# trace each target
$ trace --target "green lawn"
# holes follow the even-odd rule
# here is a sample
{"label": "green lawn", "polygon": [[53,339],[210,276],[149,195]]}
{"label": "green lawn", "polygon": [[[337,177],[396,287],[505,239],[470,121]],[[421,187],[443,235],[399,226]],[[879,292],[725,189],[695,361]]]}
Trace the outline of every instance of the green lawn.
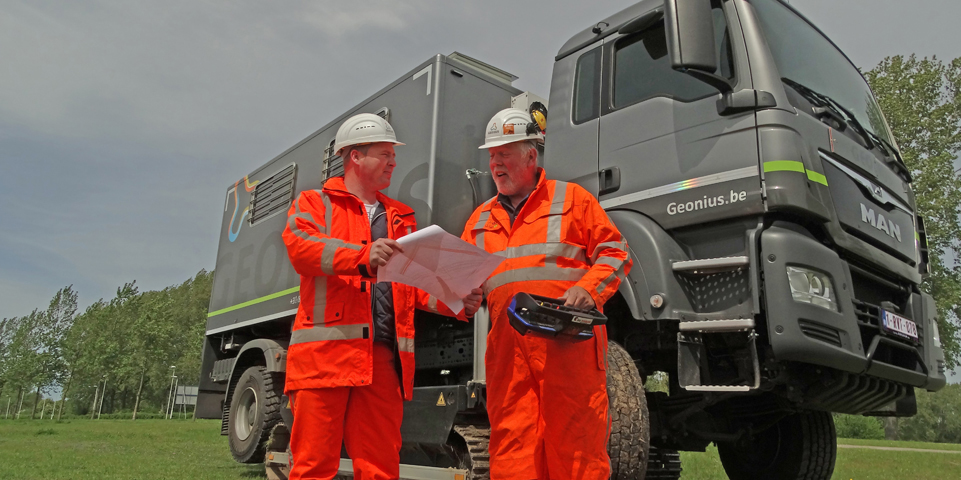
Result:
{"label": "green lawn", "polygon": [[215,420],[182,421],[178,420],[78,420],[59,422],[50,421],[8,420],[0,422],[0,479],[74,480],[97,479],[191,479],[220,480],[253,479],[265,478],[263,467],[259,465],[243,465],[235,463],[229,454],[226,438],[219,435],[220,422]]}
{"label": "green lawn", "polygon": [[[924,480],[957,478],[961,477],[961,454],[889,451],[862,449],[851,449],[839,448],[834,476],[834,480]],[[712,444],[705,453],[693,452],[682,452],[682,479],[701,480],[727,480],[717,454],[717,450]],[[845,439],[839,439],[838,443],[844,445],[862,445],[940,450],[961,451],[961,445],[914,442],[897,442]]]}
{"label": "green lawn", "polygon": [[[230,458],[225,438],[219,435],[220,421],[137,420],[76,420],[62,422],[19,420],[0,420],[0,479],[74,480],[127,479],[171,479],[216,480],[265,479],[262,465],[239,465]],[[843,480],[885,480],[895,478],[899,480],[954,478],[961,476],[961,454],[949,453],[898,452],[860,449],[839,449],[834,479]],[[714,446],[704,453],[682,452],[683,479],[710,480],[726,480]],[[890,442],[841,439],[839,444],[888,446],[908,448],[961,451],[961,445],[934,444],[915,442]]]}

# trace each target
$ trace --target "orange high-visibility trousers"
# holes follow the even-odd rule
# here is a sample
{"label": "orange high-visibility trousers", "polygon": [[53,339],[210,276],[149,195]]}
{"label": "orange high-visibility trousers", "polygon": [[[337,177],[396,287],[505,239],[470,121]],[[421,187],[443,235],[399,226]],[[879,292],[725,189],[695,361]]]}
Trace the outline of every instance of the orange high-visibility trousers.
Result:
{"label": "orange high-visibility trousers", "polygon": [[494,323],[489,336],[486,363],[488,380],[487,393],[487,407],[492,428],[489,447],[492,480],[568,480],[607,480],[610,475],[610,462],[606,449],[609,433],[608,400],[606,388],[606,372],[598,366],[596,359],[599,352],[597,342],[606,341],[606,335],[596,335],[593,339],[573,342],[558,338],[545,338],[532,335],[520,336],[504,318]]}
{"label": "orange high-visibility trousers", "polygon": [[290,445],[293,463],[289,478],[293,480],[304,479],[332,479],[338,472],[342,443],[353,462],[355,480],[394,480],[399,478],[399,453],[402,442],[400,430],[403,416],[403,398],[391,347],[375,341],[373,349],[373,381],[371,385],[356,387],[338,387],[296,390],[289,393],[295,420],[291,433]]}

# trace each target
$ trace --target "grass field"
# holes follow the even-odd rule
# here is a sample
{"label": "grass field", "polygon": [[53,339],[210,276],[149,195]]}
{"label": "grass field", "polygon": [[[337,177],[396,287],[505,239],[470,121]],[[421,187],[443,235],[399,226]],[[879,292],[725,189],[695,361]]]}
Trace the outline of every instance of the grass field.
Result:
{"label": "grass field", "polygon": [[[78,420],[59,423],[50,421],[0,420],[0,479],[72,480],[141,479],[243,480],[265,478],[262,465],[238,465],[230,458],[225,437],[219,436],[219,421],[111,420]],[[889,451],[840,448],[834,478],[841,480],[878,480],[896,478],[900,480],[954,478],[961,478],[961,454]],[[726,479],[714,446],[703,453],[682,452],[683,479],[702,480]],[[841,439],[839,444],[961,451],[961,445],[853,440]]]}

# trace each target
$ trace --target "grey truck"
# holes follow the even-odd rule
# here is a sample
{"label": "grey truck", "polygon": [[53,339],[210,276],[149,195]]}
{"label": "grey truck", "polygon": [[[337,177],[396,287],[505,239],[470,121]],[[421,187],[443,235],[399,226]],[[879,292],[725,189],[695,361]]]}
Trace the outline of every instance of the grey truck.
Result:
{"label": "grey truck", "polygon": [[[595,193],[628,242],[635,267],[605,309],[611,343],[608,373],[612,424],[609,446],[614,479],[679,478],[679,451],[701,451],[714,442],[727,475],[735,479],[830,479],[837,450],[832,412],[878,416],[910,416],[916,412],[915,389],[938,390],[946,384],[934,300],[919,287],[929,268],[924,222],[917,213],[910,175],[872,91],[854,64],[820,30],[783,0],[645,0],[592,24],[565,42],[556,55],[548,99],[513,88],[514,75],[461,54],[433,56],[261,167],[228,184],[206,334],[197,417],[219,418],[236,461],[267,464],[271,476],[284,476],[290,418],[283,395],[286,348],[299,299],[298,281],[280,237],[292,198],[342,172],[341,160],[332,150],[336,129],[345,118],[364,111],[387,117],[407,146],[398,149],[393,183],[386,193],[414,208],[420,228],[434,223],[458,235],[474,207],[495,194],[482,144],[486,122],[495,112],[512,105],[525,109],[537,99],[549,107],[543,164],[551,178],[576,182]],[[402,473],[405,478],[488,478],[484,351],[490,321],[483,309],[470,324],[419,312],[416,321],[416,397],[404,407]],[[666,379],[665,388],[644,390],[649,378]]]}

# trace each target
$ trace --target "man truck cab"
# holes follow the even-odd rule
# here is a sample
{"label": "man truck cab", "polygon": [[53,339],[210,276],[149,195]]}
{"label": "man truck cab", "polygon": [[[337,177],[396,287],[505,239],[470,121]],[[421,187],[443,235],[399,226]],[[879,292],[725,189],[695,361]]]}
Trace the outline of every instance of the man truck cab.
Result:
{"label": "man truck cab", "polygon": [[[566,42],[556,56],[550,94],[544,166],[550,178],[577,182],[595,193],[628,242],[635,265],[617,295],[603,307],[608,317],[612,479],[680,477],[677,450],[703,451],[713,441],[730,478],[830,478],[837,450],[832,412],[904,417],[915,414],[914,388],[938,390],[946,383],[933,299],[918,288],[927,270],[926,238],[910,185],[910,176],[871,90],[855,66],[824,34],[783,0],[645,0],[589,26]],[[235,459],[250,462],[264,461],[279,473],[284,462],[285,430],[280,399],[285,350],[297,301],[297,281],[278,241],[290,199],[338,172],[338,159],[329,148],[339,121],[360,111],[386,115],[410,146],[398,150],[398,165],[388,195],[415,207],[420,227],[435,223],[458,235],[474,206],[492,196],[486,158],[478,150],[487,118],[508,105],[527,107],[535,97],[511,87],[512,74],[456,53],[429,60],[229,188],[208,323],[198,415],[222,419]],[[489,319],[481,311],[471,325],[423,316],[417,320],[415,400],[405,406],[402,476],[487,478],[484,351]],[[667,392],[644,392],[643,382],[658,371],[667,374]]]}

